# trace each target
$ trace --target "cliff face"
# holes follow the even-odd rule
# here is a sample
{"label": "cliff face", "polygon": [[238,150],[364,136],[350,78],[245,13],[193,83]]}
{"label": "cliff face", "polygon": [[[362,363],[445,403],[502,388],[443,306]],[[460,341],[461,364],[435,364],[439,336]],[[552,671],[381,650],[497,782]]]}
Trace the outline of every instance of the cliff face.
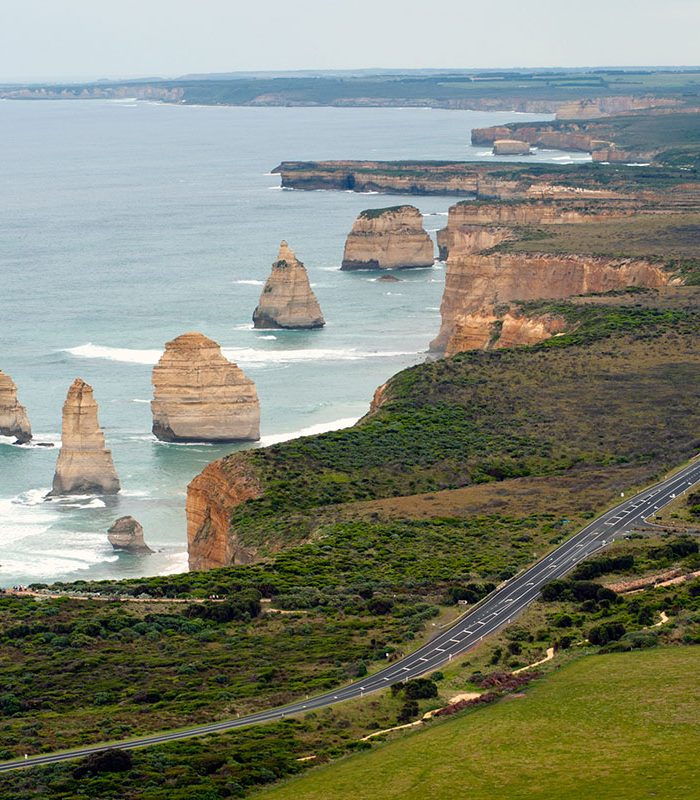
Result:
{"label": "cliff face", "polygon": [[566,330],[566,321],[561,317],[549,314],[530,317],[516,310],[500,313],[493,307],[487,307],[462,315],[455,320],[453,332],[447,343],[445,355],[451,356],[457,353],[475,349],[494,349],[535,344]]}
{"label": "cliff face", "polygon": [[612,189],[581,185],[565,185],[551,181],[542,173],[530,174],[523,172],[520,165],[509,166],[512,177],[492,173],[502,172],[502,168],[467,162],[386,162],[330,161],[326,162],[284,162],[272,171],[281,175],[282,187],[300,190],[315,190],[319,189],[423,195],[466,195],[489,200],[570,199],[628,199],[630,194]]}
{"label": "cliff face", "polygon": [[17,395],[17,388],[10,376],[0,371],[0,434],[16,438],[17,443],[21,444],[30,441],[32,437],[31,426],[25,407],[18,402]]}
{"label": "cliff face", "polygon": [[[447,260],[451,252],[462,255],[484,251],[515,237],[510,227],[584,222],[592,219],[593,215],[575,207],[565,208],[560,204],[533,201],[528,203],[492,204],[461,202],[450,207],[447,227],[438,231],[437,237],[440,260]],[[606,210],[602,211],[607,218],[622,215],[623,211]]]}
{"label": "cliff face", "polygon": [[590,292],[605,292],[630,286],[659,287],[678,281],[657,265],[639,259],[620,259],[567,255],[504,253],[489,255],[456,255],[449,258],[441,309],[442,322],[439,334],[431,344],[431,351],[443,352],[456,331],[458,320],[481,309],[516,300],[559,299]]}
{"label": "cliff face", "polygon": [[153,371],[154,398],[151,404],[153,416],[153,434],[162,441],[210,441],[215,442],[254,441],[260,438],[259,429],[260,408],[254,382],[245,376],[242,370],[223,356],[217,343],[200,333],[193,332],[184,334],[167,343],[163,355]]}
{"label": "cliff face", "polygon": [[450,252],[459,254],[475,253],[492,248],[503,242],[514,238],[513,229],[506,227],[491,225],[480,225],[458,224],[450,220],[447,227],[438,232],[438,238],[439,256],[441,260],[448,260]]}
{"label": "cliff face", "polygon": [[657,155],[657,151],[628,150],[617,147],[609,143],[597,143],[592,152],[592,160],[596,162],[617,163],[652,162]]}
{"label": "cliff face", "polygon": [[346,270],[369,269],[397,269],[432,266],[434,262],[434,246],[432,240],[423,227],[423,219],[418,208],[407,205],[390,208],[364,211],[360,214],[347,238],[341,269]]}
{"label": "cliff face", "polygon": [[642,96],[620,95],[563,102],[558,108],[556,114],[557,119],[591,119],[635,111],[672,109],[683,105],[683,101],[675,98],[658,97],[651,95]]}
{"label": "cliff face", "polygon": [[575,208],[566,208],[552,203],[538,202],[511,204],[493,204],[461,202],[449,207],[448,226],[455,229],[466,225],[516,225],[562,224],[590,219],[591,215],[582,210]]}
{"label": "cliff face", "polygon": [[275,328],[298,329],[320,328],[326,323],[315,295],[310,285],[308,275],[303,263],[298,260],[286,241],[282,241],[277,259],[272,266],[272,271],[262,291],[259,303],[253,314],[254,328]]}
{"label": "cliff face", "polygon": [[97,411],[97,404],[94,399],[92,387],[78,377],[69,389],[63,408],[62,431],[62,444],[57,463],[50,496],[76,494],[117,494],[120,490],[120,483],[112,460],[111,451],[105,448],[104,436],[99,426]]}
{"label": "cliff face", "polygon": [[[519,126],[512,129],[504,126],[497,126],[472,130],[471,140],[473,145],[493,145],[496,153],[496,142],[512,141],[530,146],[540,147],[546,149],[554,149],[590,152],[597,146],[604,144],[598,136],[592,136],[584,131],[581,126],[572,123],[564,130],[545,123],[529,126]],[[507,154],[503,150],[500,154]]]}
{"label": "cliff face", "polygon": [[235,531],[231,531],[230,519],[232,510],[243,502],[260,497],[262,490],[258,480],[251,468],[242,458],[230,457],[210,463],[188,486],[186,506],[189,565],[190,570],[202,570],[234,564],[248,563],[254,559],[255,553],[238,542]]}

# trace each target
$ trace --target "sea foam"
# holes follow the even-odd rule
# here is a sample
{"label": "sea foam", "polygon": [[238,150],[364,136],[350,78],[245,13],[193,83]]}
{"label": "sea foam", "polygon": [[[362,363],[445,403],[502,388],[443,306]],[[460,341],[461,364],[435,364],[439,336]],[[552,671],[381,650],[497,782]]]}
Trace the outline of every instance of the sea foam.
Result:
{"label": "sea foam", "polygon": [[356,423],[358,419],[357,417],[339,419],[328,423],[321,423],[303,428],[293,432],[267,435],[262,437],[259,442],[260,446],[268,446],[305,436],[318,434],[350,427]]}
{"label": "sea foam", "polygon": [[[238,363],[251,366],[262,366],[270,364],[282,364],[321,361],[353,361],[378,358],[390,358],[415,355],[415,351],[383,351],[361,350],[355,348],[333,349],[329,348],[307,349],[274,349],[266,350],[251,348],[229,348],[225,347],[221,350],[227,358]],[[67,349],[64,351],[78,358],[103,359],[125,363],[148,365],[155,365],[162,354],[163,350],[119,348],[95,345],[91,343]]]}

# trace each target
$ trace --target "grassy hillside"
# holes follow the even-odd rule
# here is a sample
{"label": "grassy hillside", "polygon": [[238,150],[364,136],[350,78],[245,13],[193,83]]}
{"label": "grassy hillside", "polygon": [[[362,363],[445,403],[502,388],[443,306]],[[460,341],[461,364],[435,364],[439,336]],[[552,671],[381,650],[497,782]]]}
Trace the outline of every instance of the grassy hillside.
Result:
{"label": "grassy hillside", "polygon": [[[411,649],[437,625],[454,617],[460,597],[472,602],[571,533],[624,490],[641,485],[700,449],[700,315],[695,308],[652,306],[646,294],[647,306],[555,305],[580,323],[574,333],[533,348],[467,354],[405,370],[389,382],[382,406],[357,427],[232,456],[251,460],[265,487],[264,497],[237,508],[233,522],[240,537],[277,551],[258,564],[174,576],[65,586],[70,592],[100,592],[102,599],[0,599],[0,758],[91,741],[104,741],[176,725],[213,720],[265,707],[353,679]],[[269,727],[264,748],[255,732],[221,740],[219,764],[201,765],[201,785],[237,785],[234,795],[298,770],[309,751],[328,759],[354,748],[363,732],[393,725],[402,712],[395,701],[377,699],[356,712],[333,711],[312,720]],[[523,667],[562,639],[558,614],[572,617],[565,635],[585,637],[592,627],[614,622],[619,635],[645,627],[661,607],[673,609],[675,630],[692,642],[698,637],[691,617],[698,599],[689,589],[634,606],[625,602],[585,604],[566,592],[540,608],[524,634],[469,657],[472,669]],[[190,743],[147,753],[135,766],[157,787],[147,797],[191,797],[166,791],[193,783],[188,762],[207,755],[205,744]],[[665,541],[654,541],[655,556],[633,551],[632,572],[696,564],[696,554],[665,552]],[[38,794],[26,785],[10,797],[76,797],[69,767],[40,772],[52,787]],[[469,688],[470,670],[445,679],[452,689]],[[113,797],[99,781],[90,797]],[[137,596],[139,602],[119,603],[108,596]],[[191,602],[217,593],[223,602]],[[169,765],[162,783],[157,758]]]}
{"label": "grassy hillside", "polygon": [[[354,428],[229,457],[231,463],[243,458],[256,469],[265,490],[262,499],[247,502],[233,511],[232,524],[243,542],[265,548],[310,538],[326,511],[341,504],[429,492],[510,478],[560,474],[604,466],[614,471],[622,465],[636,468],[634,481],[641,482],[693,454],[699,442],[696,387],[700,372],[700,349],[696,343],[700,316],[693,310],[569,306],[567,313],[583,322],[573,335],[558,337],[536,348],[468,353],[405,370],[390,381],[380,408]],[[555,312],[562,313],[567,304],[556,304]]]}
{"label": "grassy hillside", "polygon": [[469,714],[384,746],[371,753],[356,755],[338,764],[323,768],[259,796],[268,800],[327,800],[375,800],[378,796],[390,800],[421,800],[427,796],[440,800],[463,796],[475,800],[491,800],[495,797],[576,800],[588,796],[608,800],[649,797],[692,797],[700,793],[700,780],[695,765],[700,732],[700,693],[694,677],[700,664],[698,648],[675,648],[653,651],[601,656],[573,663],[528,691],[524,697],[507,700],[477,713]]}
{"label": "grassy hillside", "polygon": [[[521,686],[508,686],[508,672],[540,660],[548,646],[558,650],[555,659],[536,669],[549,675],[593,652],[626,652],[689,644],[688,651],[700,642],[700,583],[697,579],[622,596],[604,586],[622,576],[658,575],[660,570],[685,573],[700,567],[696,541],[690,537],[652,534],[616,543],[612,549],[579,567],[567,581],[556,581],[518,621],[430,677],[431,691],[412,703],[400,687],[367,698],[281,722],[213,737],[199,738],[136,751],[119,770],[86,760],[0,775],[0,796],[21,800],[211,800],[245,796],[257,788],[351,752],[376,747],[385,752],[382,742],[406,732],[386,733],[393,726],[420,718],[427,710],[443,707],[457,694],[489,689],[491,702],[520,702]],[[101,607],[65,599],[35,604],[34,621],[42,620],[47,628],[61,627],[67,641],[16,628],[31,625],[26,601],[11,600],[5,608],[19,624],[5,631],[3,646],[10,660],[2,668],[4,693],[0,695],[0,759],[75,740],[76,731],[88,741],[104,736],[121,737],[162,724],[167,711],[180,714],[179,724],[191,719],[191,709],[212,706],[216,718],[234,714],[229,702],[242,685],[261,703],[270,703],[269,684],[284,682],[309,657],[323,659],[318,637],[309,638],[311,619],[298,612],[268,630],[257,628],[256,647],[274,644],[279,651],[263,672],[254,652],[244,649],[252,627],[247,621],[230,622],[209,618],[189,631],[187,608],[158,609],[137,603]],[[324,632],[341,659],[353,634],[347,624]],[[475,597],[472,584],[461,584],[441,601],[453,605],[457,597]],[[492,711],[484,704],[474,717],[475,708],[462,712],[471,722]],[[212,678],[226,694],[214,699],[206,686]],[[309,675],[295,687],[296,692],[317,688]],[[227,663],[220,642],[237,651],[234,663]],[[52,684],[47,686],[42,664],[53,667]],[[59,700],[63,693],[74,705],[46,706]],[[351,623],[353,612],[346,604],[340,617]],[[55,732],[41,747],[42,727]],[[249,667],[261,670],[256,681],[249,680]],[[630,714],[624,694],[618,697],[625,715]],[[638,679],[633,671],[620,677],[632,683]],[[113,702],[117,691],[124,692],[121,702]],[[661,682],[659,692],[663,698],[668,686]],[[342,601],[361,603],[362,595]],[[174,699],[171,691],[182,680]],[[112,703],[102,696],[111,691]],[[297,640],[298,653],[289,642]]]}

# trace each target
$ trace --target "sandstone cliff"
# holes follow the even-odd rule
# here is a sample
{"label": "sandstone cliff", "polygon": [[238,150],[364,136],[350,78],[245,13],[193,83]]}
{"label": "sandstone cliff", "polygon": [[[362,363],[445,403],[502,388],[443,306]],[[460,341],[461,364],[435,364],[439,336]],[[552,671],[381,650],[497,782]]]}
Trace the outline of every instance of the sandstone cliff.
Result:
{"label": "sandstone cliff", "polygon": [[310,285],[308,275],[303,263],[298,260],[286,241],[282,241],[277,259],[272,266],[272,271],[264,287],[258,304],[253,315],[254,328],[310,329],[322,327],[325,323],[318,301]]}
{"label": "sandstone cliff", "polygon": [[594,162],[617,163],[645,163],[652,162],[657,155],[657,151],[643,150],[632,150],[620,148],[610,143],[597,143],[592,152],[592,159]]}
{"label": "sandstone cliff", "polygon": [[[449,207],[447,227],[438,231],[437,236],[440,260],[447,260],[451,252],[463,255],[486,250],[515,237],[512,227],[547,225],[584,222],[596,217],[582,205],[568,200],[567,204],[536,200],[528,202],[501,204],[479,203],[463,201]],[[624,215],[624,209],[610,209],[599,203],[599,213],[607,218]]]}
{"label": "sandstone cliff", "polygon": [[512,141],[516,144],[523,144],[528,147],[532,146],[548,149],[568,150],[573,151],[590,152],[596,147],[604,144],[597,135],[592,135],[586,132],[583,126],[573,123],[568,124],[564,127],[545,123],[531,125],[497,126],[472,130],[471,139],[473,145],[493,145],[495,153],[497,142]]}
{"label": "sandstone cliff", "polygon": [[560,174],[554,169],[551,176],[539,170],[532,174],[521,164],[508,165],[508,174],[503,175],[503,166],[476,164],[472,162],[388,162],[330,161],[326,162],[284,162],[272,171],[281,174],[282,187],[304,190],[330,189],[420,195],[467,195],[490,200],[526,200],[539,198],[560,199],[631,199],[626,183],[624,190],[611,186],[585,185],[586,181],[577,180],[577,185],[562,184]]}
{"label": "sandstone cliff", "polygon": [[262,495],[261,485],[249,464],[242,458],[233,456],[210,463],[188,486],[186,506],[189,564],[190,570],[202,570],[238,563],[248,563],[254,559],[254,552],[241,545],[230,525],[231,512],[235,507],[248,500],[258,498]]}
{"label": "sandstone cliff", "polygon": [[223,356],[217,343],[200,333],[193,332],[184,334],[166,344],[165,351],[153,371],[154,398],[152,402],[153,434],[162,441],[208,441],[215,442],[254,441],[260,439],[259,428],[260,409],[254,382],[245,376],[242,370]]}
{"label": "sandstone cliff", "polygon": [[363,211],[356,220],[346,242],[341,269],[346,270],[369,269],[397,269],[432,266],[434,262],[434,246],[432,240],[423,227],[423,219],[419,209],[409,205]]}
{"label": "sandstone cliff", "polygon": [[62,445],[58,458],[50,496],[76,494],[117,494],[120,490],[120,484],[112,459],[111,451],[105,448],[104,436],[99,426],[97,412],[97,404],[93,396],[93,388],[78,377],[70,387],[63,407],[62,430]]}
{"label": "sandstone cliff", "polygon": [[0,435],[15,437],[18,444],[22,444],[31,440],[32,435],[30,422],[25,407],[17,400],[17,388],[10,376],[0,371]]}
{"label": "sandstone cliff", "polygon": [[530,345],[538,343],[566,330],[566,320],[562,317],[550,314],[543,314],[535,316],[529,316],[518,310],[502,310],[492,307],[485,307],[456,318],[452,334],[447,343],[445,355],[451,356],[457,353],[475,349],[497,349],[522,345]]}
{"label": "sandstone cliff", "polygon": [[556,112],[557,119],[591,119],[630,112],[652,110],[668,110],[683,106],[683,100],[678,98],[662,97],[651,95],[640,96],[628,95],[620,95],[569,101],[566,101],[559,105]]}
{"label": "sandstone cliff", "polygon": [[124,516],[117,519],[108,530],[108,539],[113,548],[119,550],[123,550],[137,554],[146,554],[154,552],[145,542],[143,528],[139,522],[130,516]]}
{"label": "sandstone cliff", "polygon": [[439,334],[431,344],[431,351],[443,352],[456,331],[458,321],[478,310],[517,300],[559,299],[590,292],[605,292],[630,286],[659,287],[679,281],[660,266],[640,259],[621,259],[576,255],[498,253],[489,255],[450,255],[441,307],[442,322]]}
{"label": "sandstone cliff", "polygon": [[509,227],[493,225],[473,225],[456,222],[450,216],[447,227],[438,232],[438,240],[439,256],[441,260],[449,262],[450,253],[458,253],[462,255],[469,253],[476,253],[493,248],[501,243],[515,238],[513,229]]}

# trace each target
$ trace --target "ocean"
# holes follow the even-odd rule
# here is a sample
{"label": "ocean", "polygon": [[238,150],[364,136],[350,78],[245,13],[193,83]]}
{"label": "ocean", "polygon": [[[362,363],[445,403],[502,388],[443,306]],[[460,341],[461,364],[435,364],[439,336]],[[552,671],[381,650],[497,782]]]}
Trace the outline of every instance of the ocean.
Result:
{"label": "ocean", "polygon": [[[174,106],[138,101],[0,101],[0,255],[3,289],[0,316],[0,368],[15,380],[34,429],[34,444],[19,447],[0,437],[0,587],[58,580],[95,579],[171,573],[187,570],[185,508],[186,484],[210,461],[236,449],[232,446],[180,445],[158,443],[150,433],[151,370],[167,340],[192,329],[213,337],[256,383],[262,408],[262,445],[350,425],[366,412],[375,388],[397,371],[424,359],[427,345],[438,329],[445,266],[400,273],[401,283],[376,282],[376,274],[339,272],[345,237],[360,210],[407,202],[419,207],[432,234],[443,225],[454,198],[410,197],[282,190],[272,170],[281,160],[366,159],[492,159],[487,148],[469,146],[470,129],[517,120],[543,119],[541,115],[412,109],[256,108]],[[101,423],[123,485],[116,498],[83,497],[46,501],[60,442],[61,409],[69,384],[78,375],[94,386]],[[306,266],[328,324],[323,330],[305,332],[253,331],[251,316],[281,240],[286,239]],[[135,515],[155,553],[145,557],[113,552],[105,533],[116,516]],[[542,150],[531,159],[563,163],[587,157]]]}

